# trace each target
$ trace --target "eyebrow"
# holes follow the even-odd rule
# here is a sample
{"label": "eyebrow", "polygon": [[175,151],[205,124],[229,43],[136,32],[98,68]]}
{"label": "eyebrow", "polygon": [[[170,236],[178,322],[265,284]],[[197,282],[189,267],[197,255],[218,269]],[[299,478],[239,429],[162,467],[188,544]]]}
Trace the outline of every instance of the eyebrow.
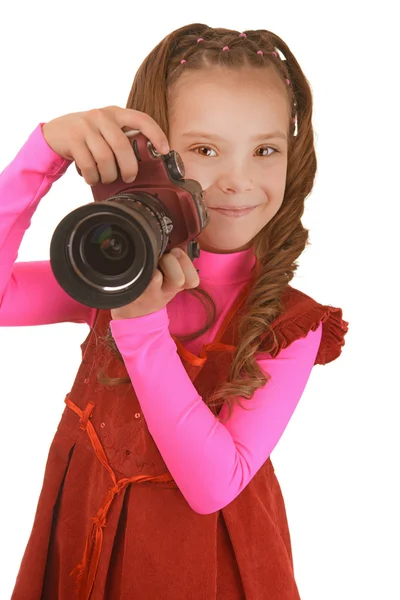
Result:
{"label": "eyebrow", "polygon": [[[218,141],[223,141],[223,138],[217,135],[203,132],[190,131],[183,134],[182,133],[182,137],[194,137],[210,139],[214,139]],[[258,134],[249,139],[252,141],[256,141],[264,139],[278,138],[287,139],[285,134],[278,130],[268,133]]]}

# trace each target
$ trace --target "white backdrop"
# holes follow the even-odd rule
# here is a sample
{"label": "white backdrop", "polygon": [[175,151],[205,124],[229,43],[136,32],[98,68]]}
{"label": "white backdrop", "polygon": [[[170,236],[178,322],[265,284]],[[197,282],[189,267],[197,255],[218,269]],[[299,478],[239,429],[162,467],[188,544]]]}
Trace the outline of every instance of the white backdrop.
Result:
{"label": "white backdrop", "polygon": [[[276,3],[255,0],[251,3],[183,2],[71,1],[59,4],[44,0],[7,3],[1,10],[0,61],[1,80],[0,141],[0,171],[10,162],[38,123],[71,112],[114,104],[125,106],[134,73],[148,52],[171,30],[194,21],[240,30],[266,28],[283,38],[297,57],[313,90],[318,171],[314,190],[307,200],[303,224],[310,229],[310,245],[300,258],[298,272],[291,284],[321,302],[343,308],[343,316],[350,324],[341,358],[328,365],[315,367],[296,412],[271,457],[283,491],[291,533],[296,577],[302,600],[399,600],[399,509],[398,372],[399,306],[394,284],[398,279],[399,135],[398,80],[400,52],[396,46],[396,21],[388,3],[337,2],[330,4],[309,1]],[[65,323],[51,326],[0,329],[1,557],[0,600],[10,597],[34,517],[48,451],[81,359],[80,345],[89,333],[87,325]],[[51,234],[64,215],[93,198],[72,167],[42,200],[21,245],[18,261],[48,260]]]}

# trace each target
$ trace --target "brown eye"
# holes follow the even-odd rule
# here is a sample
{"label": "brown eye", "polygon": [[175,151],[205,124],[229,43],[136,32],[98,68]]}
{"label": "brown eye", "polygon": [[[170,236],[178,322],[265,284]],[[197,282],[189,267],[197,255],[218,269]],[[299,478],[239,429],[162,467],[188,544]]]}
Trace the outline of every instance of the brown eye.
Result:
{"label": "brown eye", "polygon": [[[201,146],[199,147],[193,148],[193,151],[196,151],[202,149],[206,149],[214,151],[213,149],[207,146]],[[207,156],[207,155],[199,153],[201,154],[199,155],[206,156]]]}
{"label": "brown eye", "polygon": [[[270,147],[265,146],[258,149],[262,151],[265,150],[272,150],[275,152],[273,153],[280,152],[277,149]],[[260,155],[263,156],[269,156],[272,154],[263,154],[265,155]]]}

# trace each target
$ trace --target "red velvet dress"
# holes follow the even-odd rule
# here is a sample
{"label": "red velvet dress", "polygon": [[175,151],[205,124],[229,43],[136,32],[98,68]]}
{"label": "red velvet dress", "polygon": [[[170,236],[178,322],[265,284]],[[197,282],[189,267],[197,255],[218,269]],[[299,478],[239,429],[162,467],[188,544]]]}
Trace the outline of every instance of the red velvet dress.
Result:
{"label": "red velvet dress", "polygon": [[[21,565],[11,600],[298,600],[300,596],[295,581],[290,537],[283,496],[269,457],[245,488],[230,504],[215,513],[203,515],[192,510],[173,480],[153,439],[148,430],[132,385],[104,386],[97,381],[98,370],[105,363],[109,364],[107,372],[110,377],[127,377],[125,365],[113,355],[107,345],[96,342],[107,330],[111,318],[110,311],[99,310],[94,325],[82,346],[82,361],[72,388],[65,400],[66,406],[50,449],[41,493],[31,534]],[[274,356],[282,349],[323,323],[323,333],[315,364],[326,364],[340,355],[348,325],[342,318],[342,309],[322,305],[289,285],[282,299],[286,311],[273,323],[278,346]],[[199,393],[205,402],[212,391],[227,375],[237,341],[237,319],[248,289],[247,285],[228,314],[214,342],[204,347],[200,357],[189,352],[176,340],[180,358]]]}

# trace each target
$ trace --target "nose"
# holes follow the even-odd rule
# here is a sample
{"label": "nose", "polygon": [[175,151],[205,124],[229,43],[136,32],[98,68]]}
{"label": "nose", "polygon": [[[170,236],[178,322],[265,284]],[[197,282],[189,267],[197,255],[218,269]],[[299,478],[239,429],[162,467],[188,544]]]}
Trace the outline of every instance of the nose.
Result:
{"label": "nose", "polygon": [[239,194],[251,191],[254,189],[254,183],[244,171],[237,168],[233,168],[228,171],[221,174],[218,180],[218,186],[223,192],[228,193],[235,193]]}

